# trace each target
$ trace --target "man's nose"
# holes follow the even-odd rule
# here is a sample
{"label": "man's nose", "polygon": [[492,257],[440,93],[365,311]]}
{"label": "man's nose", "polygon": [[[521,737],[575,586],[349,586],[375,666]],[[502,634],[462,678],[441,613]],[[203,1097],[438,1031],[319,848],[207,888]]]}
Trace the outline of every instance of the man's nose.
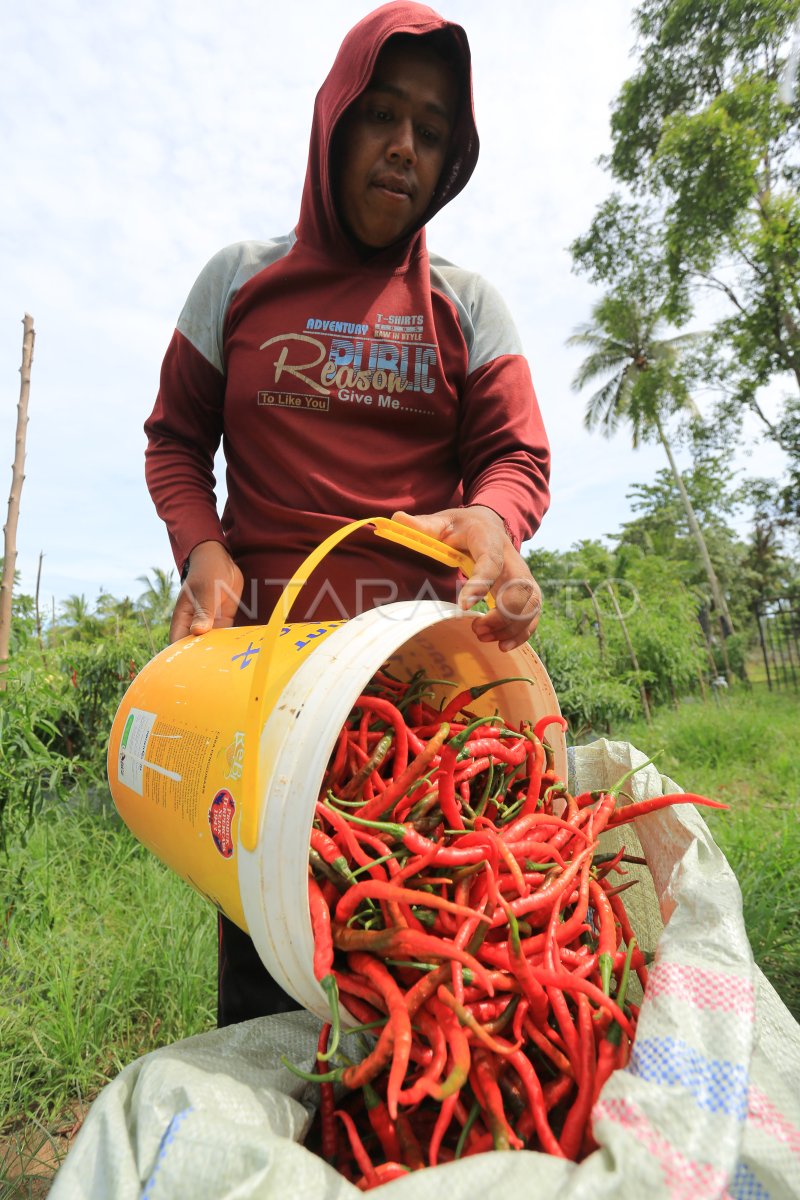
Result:
{"label": "man's nose", "polygon": [[390,161],[400,161],[407,166],[413,166],[417,159],[413,124],[411,120],[397,122],[392,131],[392,135],[387,146],[387,156]]}

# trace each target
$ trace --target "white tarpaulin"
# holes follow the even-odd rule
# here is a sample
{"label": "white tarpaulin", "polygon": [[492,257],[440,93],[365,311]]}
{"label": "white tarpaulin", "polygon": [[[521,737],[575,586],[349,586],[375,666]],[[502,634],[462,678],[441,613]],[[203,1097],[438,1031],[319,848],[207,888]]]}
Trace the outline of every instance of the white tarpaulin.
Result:
{"label": "white tarpaulin", "polygon": [[[743,923],[740,892],[732,871],[693,806],[682,806],[639,819],[636,829],[653,879],[625,894],[634,929],[657,950],[629,1064],[610,1078],[593,1109],[594,1133],[601,1148],[577,1165],[536,1152],[487,1153],[412,1174],[379,1189],[393,1200],[431,1200],[445,1192],[449,1200],[471,1200],[485,1189],[496,1195],[577,1200],[796,1200],[800,1195],[800,1029],[753,962]],[[97,1098],[51,1189],[51,1200],[331,1200],[363,1194],[301,1144],[313,1116],[318,1091],[283,1068],[280,1055],[313,1071],[319,1022],[303,1012],[258,1020],[204,1034],[155,1052],[129,1065]],[[609,787],[645,757],[625,743],[599,741],[570,753],[574,792]],[[677,789],[651,766],[636,774],[626,787],[637,800]]]}

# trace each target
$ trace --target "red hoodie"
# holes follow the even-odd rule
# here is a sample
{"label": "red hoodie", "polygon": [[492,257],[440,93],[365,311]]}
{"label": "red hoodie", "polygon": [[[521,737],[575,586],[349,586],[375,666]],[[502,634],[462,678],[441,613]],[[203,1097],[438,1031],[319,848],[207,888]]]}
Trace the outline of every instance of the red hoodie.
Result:
{"label": "red hoodie", "polygon": [[[193,287],[163,363],[158,399],[147,425],[146,480],[159,514],[166,523],[179,570],[197,543],[216,539],[225,545],[246,576],[240,621],[266,620],[282,587],[308,552],[345,521],[402,510],[423,514],[462,504],[484,504],[502,515],[517,546],[536,530],[548,505],[549,450],[529,374],[512,321],[500,297],[482,278],[427,253],[424,223],[466,185],[477,161],[478,139],[472,110],[469,48],[464,31],[422,5],[400,1],[377,8],[348,34],[317,97],[300,216],[295,233],[269,242],[237,243],[214,256]],[[461,107],[436,195],[417,228],[401,241],[365,257],[348,237],[337,214],[332,189],[331,144],[338,121],[370,80],[378,54],[393,33],[424,34],[445,29],[455,48],[462,85]],[[343,543],[313,576],[293,612],[293,619],[342,617],[387,600],[430,594],[453,598],[453,573],[365,532]],[[227,502],[220,521],[215,501],[213,459],[221,438],[227,466]]]}

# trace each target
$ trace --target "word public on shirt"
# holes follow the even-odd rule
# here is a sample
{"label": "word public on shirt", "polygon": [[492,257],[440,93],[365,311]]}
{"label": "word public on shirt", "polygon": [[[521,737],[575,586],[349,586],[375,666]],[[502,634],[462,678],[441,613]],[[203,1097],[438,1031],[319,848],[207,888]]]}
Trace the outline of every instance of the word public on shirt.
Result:
{"label": "word public on shirt", "polygon": [[[260,349],[273,351],[274,387],[258,392],[258,405],[329,412],[331,395],[345,402],[392,409],[403,408],[400,398],[406,392],[422,397],[435,392],[438,361],[437,346],[423,342],[425,320],[421,314],[387,315],[381,313],[376,316],[372,336],[368,338],[369,327],[366,323],[308,317],[304,332],[290,332],[274,335],[261,344]],[[295,391],[298,382],[311,391]]]}

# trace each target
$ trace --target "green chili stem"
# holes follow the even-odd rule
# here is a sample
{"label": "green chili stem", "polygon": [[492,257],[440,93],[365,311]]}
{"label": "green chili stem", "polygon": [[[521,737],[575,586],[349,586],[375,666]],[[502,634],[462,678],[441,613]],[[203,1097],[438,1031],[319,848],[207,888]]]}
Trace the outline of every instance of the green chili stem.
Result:
{"label": "green chili stem", "polygon": [[467,1119],[462,1129],[455,1149],[454,1158],[458,1159],[461,1157],[467,1137],[480,1112],[480,1106],[478,1102],[474,1101]]}

